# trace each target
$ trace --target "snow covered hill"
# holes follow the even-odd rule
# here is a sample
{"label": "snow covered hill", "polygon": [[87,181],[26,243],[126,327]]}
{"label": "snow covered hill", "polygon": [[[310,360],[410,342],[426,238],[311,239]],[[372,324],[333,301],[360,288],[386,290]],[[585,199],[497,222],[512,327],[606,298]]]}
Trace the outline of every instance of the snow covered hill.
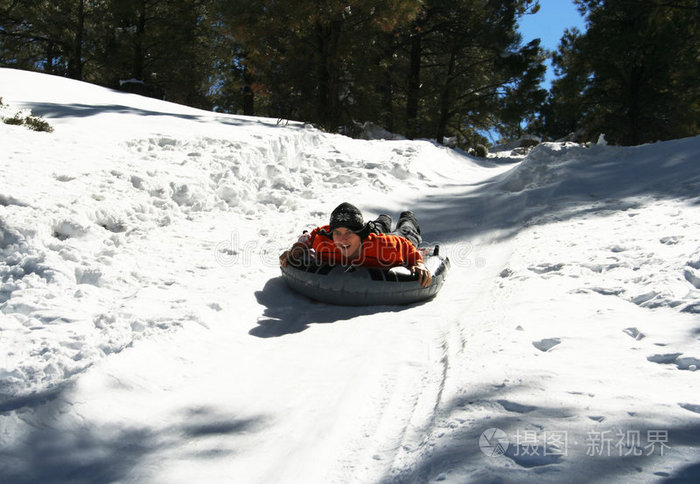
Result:
{"label": "snow covered hill", "polygon": [[[616,482],[697,482],[700,477],[700,231],[700,137],[627,148],[545,142],[524,157],[505,153],[482,161],[424,141],[364,141],[328,134],[298,122],[217,114],[35,73],[0,68],[1,116],[28,109],[47,120],[55,130],[49,134],[0,123],[0,474],[3,483],[133,483]],[[331,210],[343,200],[357,204],[370,216],[413,208],[421,222],[426,243],[439,243],[453,265],[444,289],[433,301],[404,307],[345,308],[312,302],[290,292],[280,278],[276,257],[303,230],[325,223]]]}

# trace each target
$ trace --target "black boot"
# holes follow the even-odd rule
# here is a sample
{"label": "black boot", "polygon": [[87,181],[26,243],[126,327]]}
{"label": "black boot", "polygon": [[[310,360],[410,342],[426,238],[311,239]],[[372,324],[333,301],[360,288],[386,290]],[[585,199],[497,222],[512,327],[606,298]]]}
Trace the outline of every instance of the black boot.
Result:
{"label": "black boot", "polygon": [[374,233],[391,233],[392,220],[390,216],[385,214],[382,214],[373,222],[374,226]]}
{"label": "black boot", "polygon": [[397,227],[397,231],[403,225],[407,223],[412,223],[413,227],[418,234],[421,234],[421,230],[417,220],[413,212],[409,211],[405,211],[400,214],[399,221]]}
{"label": "black boot", "polygon": [[407,239],[417,247],[421,244],[422,240],[420,227],[414,214],[409,211],[403,211],[400,216],[395,233]]}

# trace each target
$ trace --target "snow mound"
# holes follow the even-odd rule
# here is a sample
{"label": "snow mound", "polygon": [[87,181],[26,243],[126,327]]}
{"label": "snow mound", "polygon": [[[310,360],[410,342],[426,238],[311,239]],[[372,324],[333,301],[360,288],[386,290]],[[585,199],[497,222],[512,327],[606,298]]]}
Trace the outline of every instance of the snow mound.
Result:
{"label": "snow mound", "polygon": [[700,138],[687,138],[679,140],[627,148],[601,145],[584,146],[573,143],[542,143],[535,147],[514,169],[503,175],[500,184],[503,190],[510,192],[533,191],[544,191],[546,196],[567,195],[587,195],[594,199],[612,196],[620,198],[648,193],[664,196],[695,198],[700,191],[700,178],[693,169],[696,154],[700,149]]}
{"label": "snow mound", "polygon": [[[0,398],[15,399],[53,390],[106,356],[123,350],[145,336],[171,332],[196,319],[190,312],[178,313],[176,301],[157,316],[142,307],[152,303],[156,293],[169,290],[177,276],[165,270],[176,233],[196,221],[208,221],[229,232],[218,236],[218,251],[207,247],[210,262],[226,266],[240,255],[238,248],[226,247],[226,240],[245,245],[238,226],[290,213],[288,224],[264,223],[266,237],[283,237],[257,259],[269,262],[268,252],[281,250],[293,233],[309,223],[322,223],[337,199],[336,193],[385,193],[424,186],[424,175],[417,160],[423,151],[433,151],[443,158],[445,153],[426,142],[407,147],[376,141],[356,141],[342,136],[327,134],[303,124],[214,114],[60,78],[55,79],[34,73],[1,69],[0,73],[13,86],[2,93],[8,106],[46,116],[57,129],[53,134],[31,132],[19,126],[0,125],[4,161],[0,194],[0,309],[4,317],[3,342],[10,350],[0,371]],[[308,222],[297,223],[299,211]],[[169,305],[158,301],[156,307]]]}

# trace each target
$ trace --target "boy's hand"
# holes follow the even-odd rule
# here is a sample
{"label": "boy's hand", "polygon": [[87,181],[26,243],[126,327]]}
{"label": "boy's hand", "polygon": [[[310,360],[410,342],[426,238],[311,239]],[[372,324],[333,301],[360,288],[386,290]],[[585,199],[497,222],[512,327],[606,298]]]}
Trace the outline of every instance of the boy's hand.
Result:
{"label": "boy's hand", "polygon": [[286,267],[290,261],[296,261],[300,260],[303,256],[306,249],[300,245],[294,245],[291,249],[287,250],[280,255],[279,259],[281,267]]}
{"label": "boy's hand", "polygon": [[410,269],[413,274],[417,275],[419,284],[420,283],[424,288],[430,285],[432,281],[432,275],[425,265],[421,262],[418,263],[410,268]]}

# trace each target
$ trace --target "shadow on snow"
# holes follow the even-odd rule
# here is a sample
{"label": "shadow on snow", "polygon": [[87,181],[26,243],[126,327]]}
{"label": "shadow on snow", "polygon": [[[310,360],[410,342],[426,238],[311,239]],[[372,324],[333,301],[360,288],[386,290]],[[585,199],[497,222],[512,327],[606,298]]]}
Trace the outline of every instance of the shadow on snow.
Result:
{"label": "shadow on snow", "polygon": [[262,338],[275,337],[302,332],[308,328],[310,324],[334,323],[338,321],[349,320],[360,316],[376,314],[386,312],[397,312],[406,310],[424,303],[420,302],[403,306],[337,306],[315,301],[291,291],[281,276],[269,280],[262,290],[255,292],[257,302],[266,307],[262,316],[258,321],[258,326],[250,330],[249,334]]}
{"label": "shadow on snow", "polygon": [[[167,420],[172,423],[164,427],[131,425],[126,426],[115,423],[88,425],[68,409],[63,398],[65,388],[51,400],[44,403],[39,411],[23,416],[20,409],[17,416],[22,417],[28,432],[0,448],[0,472],[3,484],[57,484],[61,483],[92,484],[130,480],[147,482],[149,465],[143,465],[144,460],[162,451],[176,449],[183,459],[225,459],[236,453],[238,449],[221,446],[218,437],[254,432],[265,426],[265,417],[237,418],[224,410],[205,405],[184,408]],[[192,441],[198,441],[198,445],[192,446]],[[188,451],[193,446],[196,450]]]}
{"label": "shadow on snow", "polygon": [[[657,482],[665,484],[700,483],[700,461],[677,465],[683,459],[673,459],[678,467],[671,469],[664,459],[669,453],[683,449],[686,455],[695,456],[700,448],[700,423],[689,423],[685,425],[665,426],[640,419],[630,422],[625,430],[640,431],[643,440],[647,430],[668,430],[667,450],[663,454],[659,445],[652,454],[632,455],[635,446],[622,448],[622,455],[613,447],[608,454],[602,445],[599,452],[588,452],[587,431],[596,429],[597,422],[587,423],[586,417],[576,417],[577,411],[566,407],[522,407],[511,401],[502,399],[504,390],[496,384],[474,390],[448,402],[439,414],[440,421],[447,423],[454,431],[440,432],[440,439],[424,439],[424,443],[433,441],[419,452],[421,456],[407,468],[390,470],[380,482],[384,484],[446,481],[470,483],[561,482],[623,482],[636,475],[640,482]],[[540,436],[546,431],[568,432],[568,443],[548,454],[541,442],[534,444],[522,437],[528,430]],[[485,442],[481,436],[491,429],[503,430],[509,441],[503,452],[493,452],[491,448],[481,449]],[[550,425],[552,420],[561,422],[557,428],[545,428],[543,424]],[[523,383],[507,388],[504,392],[523,387]]]}
{"label": "shadow on snow", "polygon": [[51,119],[70,118],[83,118],[103,114],[129,114],[143,116],[164,116],[178,118],[189,121],[212,123],[214,118],[219,124],[237,126],[254,126],[285,127],[289,126],[298,127],[303,126],[299,123],[293,123],[282,120],[275,120],[270,118],[248,117],[237,115],[228,115],[212,112],[202,111],[202,114],[192,114],[145,109],[126,105],[116,104],[99,105],[74,103],[70,104],[64,104],[44,102],[27,102],[26,106],[33,114]]}

